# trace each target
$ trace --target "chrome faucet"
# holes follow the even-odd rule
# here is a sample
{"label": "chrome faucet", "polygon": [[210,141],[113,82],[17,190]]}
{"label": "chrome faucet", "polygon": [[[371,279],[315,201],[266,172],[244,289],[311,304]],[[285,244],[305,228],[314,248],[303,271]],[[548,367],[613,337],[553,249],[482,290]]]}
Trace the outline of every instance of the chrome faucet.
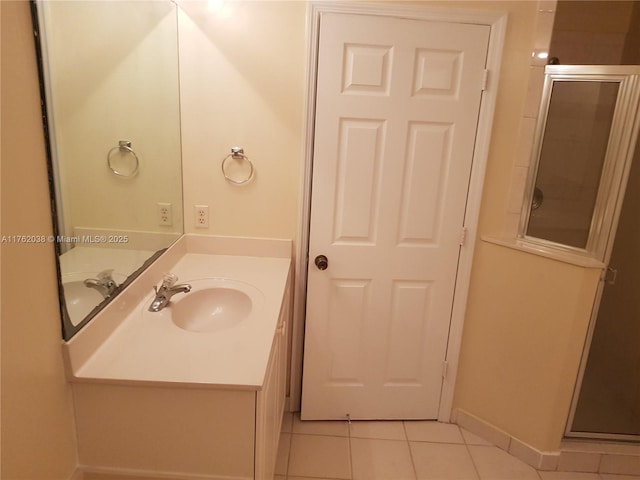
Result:
{"label": "chrome faucet", "polygon": [[178,277],[174,274],[168,273],[163,277],[163,281],[160,287],[153,286],[156,295],[148,309],[150,312],[158,312],[167,306],[173,296],[178,293],[187,293],[191,291],[191,285],[187,284],[181,284],[175,285],[178,279]]}
{"label": "chrome faucet", "polygon": [[97,274],[97,278],[89,278],[84,280],[84,285],[89,288],[92,288],[96,290],[106,299],[111,296],[118,286],[114,279],[112,277],[113,269],[109,269],[101,272]]}

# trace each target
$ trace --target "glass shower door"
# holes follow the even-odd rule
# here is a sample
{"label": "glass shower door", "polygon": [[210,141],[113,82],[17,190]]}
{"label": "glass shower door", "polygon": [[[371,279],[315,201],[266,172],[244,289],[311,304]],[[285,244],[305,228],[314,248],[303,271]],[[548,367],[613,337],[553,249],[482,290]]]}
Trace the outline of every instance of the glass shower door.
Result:
{"label": "glass shower door", "polygon": [[640,149],[636,148],[608,270],[605,279],[585,370],[570,429],[569,435],[632,440],[640,441],[640,221]]}

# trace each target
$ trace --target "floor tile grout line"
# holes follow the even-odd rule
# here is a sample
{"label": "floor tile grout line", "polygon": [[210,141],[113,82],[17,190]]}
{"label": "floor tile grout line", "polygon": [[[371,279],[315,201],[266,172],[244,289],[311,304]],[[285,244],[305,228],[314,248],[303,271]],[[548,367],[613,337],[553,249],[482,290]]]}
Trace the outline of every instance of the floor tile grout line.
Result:
{"label": "floor tile grout line", "polygon": [[353,461],[351,435],[351,424],[350,420],[347,424],[348,438],[348,445],[350,476],[351,479],[355,478],[354,477],[353,465]]}
{"label": "floor tile grout line", "polygon": [[288,432],[289,436],[289,442],[287,454],[287,459],[285,463],[285,474],[284,472],[285,479],[288,478],[289,470],[289,466],[291,458],[291,450],[293,437],[293,433],[292,432]]}
{"label": "floor tile grout line", "polygon": [[[291,432],[292,435],[309,436],[325,437],[344,438],[348,438],[348,435],[327,434],[317,433],[312,433],[304,432],[306,433],[296,432]],[[353,437],[356,438],[360,438],[358,437]]]}
{"label": "floor tile grout line", "polygon": [[598,463],[597,472],[600,477],[600,475],[603,459],[604,459],[604,454],[600,454],[599,456]]}
{"label": "floor tile grout line", "polygon": [[[483,480],[475,460],[473,456],[469,445],[463,435],[464,444],[466,448],[468,454],[471,460],[473,466],[476,473],[476,475],[479,480]],[[462,431],[461,434],[462,436]]]}
{"label": "floor tile grout line", "polygon": [[[538,469],[534,467],[534,470],[538,479],[541,480],[543,480],[539,470]],[[518,458],[516,457],[514,456],[514,458]]]}
{"label": "floor tile grout line", "polygon": [[415,480],[416,479],[418,479],[417,469],[415,463],[413,455],[413,451],[412,451],[410,442],[409,441],[409,437],[406,429],[406,425],[405,421],[402,421],[402,424],[406,443],[409,450],[409,453],[412,467]]}

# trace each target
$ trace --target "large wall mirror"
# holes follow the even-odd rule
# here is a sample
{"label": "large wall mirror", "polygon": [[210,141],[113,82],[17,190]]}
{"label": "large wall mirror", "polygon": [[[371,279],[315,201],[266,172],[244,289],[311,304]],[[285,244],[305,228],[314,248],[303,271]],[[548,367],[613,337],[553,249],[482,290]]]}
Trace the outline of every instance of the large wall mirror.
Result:
{"label": "large wall mirror", "polygon": [[177,6],[171,1],[124,0],[115,2],[59,1],[35,0],[32,4],[43,95],[46,106],[45,117],[53,201],[55,241],[59,262],[59,280],[64,339],[69,339],[183,232],[177,29]]}

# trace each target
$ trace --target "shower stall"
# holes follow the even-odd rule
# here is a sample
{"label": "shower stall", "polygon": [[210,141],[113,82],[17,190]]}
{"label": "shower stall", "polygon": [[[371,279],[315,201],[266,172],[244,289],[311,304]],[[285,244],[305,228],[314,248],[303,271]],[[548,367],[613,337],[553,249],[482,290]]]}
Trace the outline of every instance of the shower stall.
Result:
{"label": "shower stall", "polygon": [[[538,196],[531,230],[543,235],[551,216],[561,218],[552,240],[576,248],[594,247],[592,256],[606,264],[594,304],[591,322],[565,435],[572,437],[640,442],[640,148],[631,146],[626,160],[627,166],[626,189],[622,180],[620,194],[614,188],[604,195],[612,201],[619,216],[611,225],[611,234],[606,236],[606,245],[597,255],[595,245],[587,245],[587,230],[599,228],[597,220],[591,223],[595,216],[589,217],[590,208],[597,202],[595,190],[600,188],[601,164],[593,160],[599,137],[595,130],[603,132],[610,109],[606,100],[614,95],[615,85],[601,83],[597,92],[573,92],[581,97],[578,101],[561,107],[563,113],[576,114],[577,121],[560,120],[559,124],[569,129],[586,128],[586,141],[580,148],[563,141],[579,141],[575,131],[571,131],[559,142],[547,144],[550,149],[559,148],[562,162],[553,161],[547,168],[548,185],[542,187],[543,199]],[[557,0],[549,58],[562,65],[640,66],[640,1]],[[559,196],[565,199],[564,210],[544,214],[544,209],[550,207]],[[570,181],[557,189],[560,176]],[[582,83],[580,88],[595,89],[594,85]],[[564,100],[574,100],[568,94]]]}
{"label": "shower stall", "polygon": [[611,256],[594,309],[592,324],[583,362],[583,368],[567,429],[567,436],[640,441],[640,148],[636,147]]}
{"label": "shower stall", "polygon": [[595,262],[604,268],[593,308],[593,312],[566,432],[566,436],[640,441],[640,249],[640,149],[635,148],[640,126],[640,66],[601,66],[553,65],[545,67],[545,78],[531,164],[527,195],[521,218],[520,241],[563,257]]}

